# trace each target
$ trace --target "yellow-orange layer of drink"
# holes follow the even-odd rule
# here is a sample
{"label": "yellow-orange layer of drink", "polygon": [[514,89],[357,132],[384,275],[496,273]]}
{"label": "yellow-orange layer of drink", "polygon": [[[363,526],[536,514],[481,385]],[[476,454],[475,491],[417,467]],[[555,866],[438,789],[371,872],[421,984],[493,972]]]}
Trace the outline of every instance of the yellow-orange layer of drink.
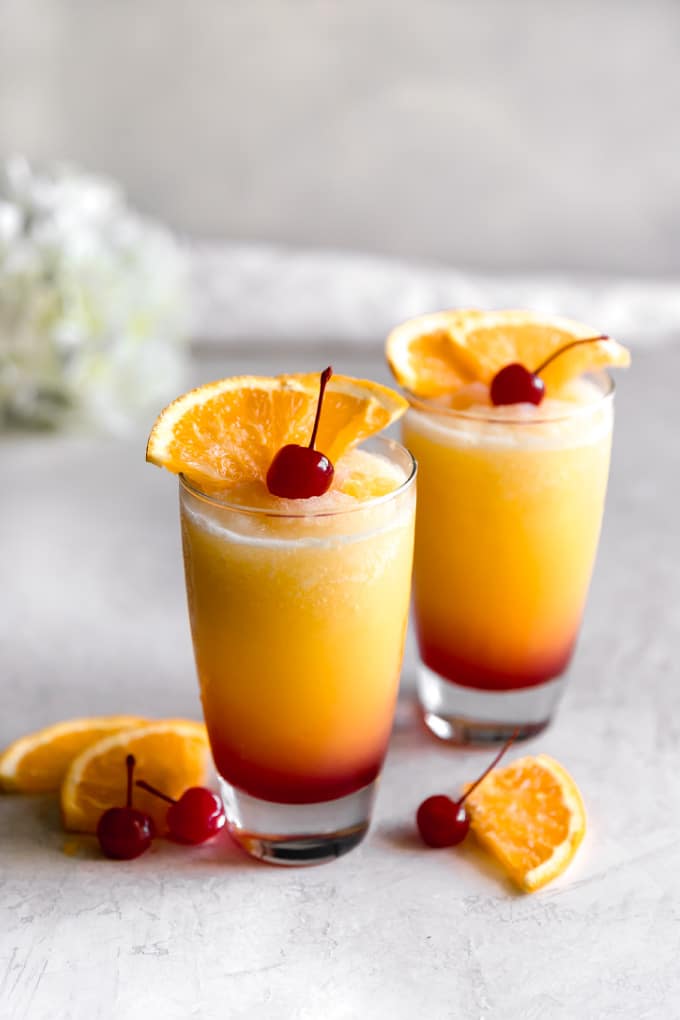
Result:
{"label": "yellow-orange layer of drink", "polygon": [[474,406],[440,409],[432,402],[415,402],[404,421],[403,438],[420,465],[414,575],[416,621],[422,661],[440,676],[465,686],[490,690],[511,690],[538,684],[560,675],[569,663],[578,632],[598,542],[608,474],[613,413],[608,380],[580,380],[571,384],[563,400],[546,399],[542,405]]}
{"label": "yellow-orange layer of drink", "polygon": [[374,781],[380,769],[390,733],[400,671],[409,602],[415,502],[411,459],[398,445],[379,440],[374,443],[386,456],[355,450],[336,464],[336,479],[332,491],[317,499],[286,501],[269,495],[261,482],[251,483],[212,500],[181,483],[182,530],[190,617],[205,718],[217,769],[230,784],[258,798],[285,803],[313,803],[347,795]]}

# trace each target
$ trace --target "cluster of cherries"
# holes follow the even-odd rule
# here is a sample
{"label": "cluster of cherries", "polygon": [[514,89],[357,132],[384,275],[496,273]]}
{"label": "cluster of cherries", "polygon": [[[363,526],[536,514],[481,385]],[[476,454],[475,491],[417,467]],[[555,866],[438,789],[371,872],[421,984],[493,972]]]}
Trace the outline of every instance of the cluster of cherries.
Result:
{"label": "cluster of cherries", "polygon": [[[166,820],[170,837],[178,842],[195,845],[203,842],[215,835],[225,825],[225,815],[220,798],[210,790],[201,786],[187,788],[179,799],[174,799],[143,780],[137,780],[136,785],[169,803]],[[147,850],[156,834],[153,820],[149,814],[133,808],[132,799],[135,758],[130,754],[126,757],[127,780],[126,806],[111,808],[104,812],[98,822],[97,835],[103,853],[110,858],[120,860],[130,860],[139,856]]]}
{"label": "cluster of cherries", "polygon": [[545,383],[540,377],[540,373],[559,356],[574,347],[609,339],[604,334],[592,337],[572,341],[554,352],[532,371],[520,363],[508,364],[498,371],[492,380],[490,390],[491,401],[495,406],[522,403],[540,404],[545,396]]}
{"label": "cluster of cherries", "polygon": [[457,845],[465,839],[470,827],[470,818],[464,803],[470,795],[496,766],[518,736],[517,728],[498,753],[492,762],[457,801],[443,794],[433,795],[421,803],[416,815],[416,823],[423,842],[430,847],[441,848]]}

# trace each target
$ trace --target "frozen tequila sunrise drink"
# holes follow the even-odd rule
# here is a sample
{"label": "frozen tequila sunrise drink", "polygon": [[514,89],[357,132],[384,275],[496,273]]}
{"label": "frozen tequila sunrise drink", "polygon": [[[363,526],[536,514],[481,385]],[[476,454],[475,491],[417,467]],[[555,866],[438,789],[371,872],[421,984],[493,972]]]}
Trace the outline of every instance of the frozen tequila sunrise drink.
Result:
{"label": "frozen tequila sunrise drink", "polygon": [[408,387],[411,406],[403,425],[404,440],[420,466],[414,577],[415,615],[420,654],[419,694],[427,725],[440,737],[462,743],[502,740],[517,729],[526,737],[546,726],[559,698],[561,681],[575,647],[597,547],[608,475],[613,417],[613,386],[603,367],[627,362],[627,351],[590,328],[564,320],[547,320],[525,313],[457,312],[426,316],[399,327],[388,340],[388,357],[398,377]]}
{"label": "frozen tequila sunrise drink", "polygon": [[[400,415],[407,405],[396,393],[372,384],[334,376],[319,404],[319,376],[288,376],[276,380],[244,379],[223,381],[224,389],[201,401],[201,423],[172,429],[183,438],[180,505],[189,612],[204,713],[232,834],[253,855],[281,863],[309,863],[338,856],[358,843],[367,829],[373,796],[389,738],[398,686],[409,601],[415,502],[413,458],[398,444],[373,437],[359,449],[355,445]],[[299,443],[313,432],[316,406],[322,407],[312,446]],[[153,458],[175,469],[175,458],[153,452]],[[199,456],[194,443],[198,434],[205,453]]]}

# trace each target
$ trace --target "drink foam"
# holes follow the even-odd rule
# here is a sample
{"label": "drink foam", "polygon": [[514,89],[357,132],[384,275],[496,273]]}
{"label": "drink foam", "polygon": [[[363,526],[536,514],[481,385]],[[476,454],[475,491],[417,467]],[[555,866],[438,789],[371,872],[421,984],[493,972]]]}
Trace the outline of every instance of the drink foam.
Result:
{"label": "drink foam", "polygon": [[181,498],[183,511],[196,525],[227,541],[278,547],[284,545],[308,547],[343,544],[371,538],[408,524],[411,512],[410,501],[384,502],[383,498],[403,485],[408,478],[404,469],[378,454],[364,450],[349,450],[337,463],[331,489],[322,496],[299,500],[281,498],[270,493],[262,480],[251,480],[233,487],[206,492],[207,500],[183,488]]}
{"label": "drink foam", "polygon": [[470,384],[445,401],[432,400],[412,407],[408,412],[405,431],[413,430],[440,444],[472,447],[550,449],[597,444],[611,432],[613,417],[613,404],[597,382],[590,379],[582,378],[572,381],[560,391],[560,397],[547,397],[538,405],[527,403],[495,406],[491,403],[488,386],[481,383]]}

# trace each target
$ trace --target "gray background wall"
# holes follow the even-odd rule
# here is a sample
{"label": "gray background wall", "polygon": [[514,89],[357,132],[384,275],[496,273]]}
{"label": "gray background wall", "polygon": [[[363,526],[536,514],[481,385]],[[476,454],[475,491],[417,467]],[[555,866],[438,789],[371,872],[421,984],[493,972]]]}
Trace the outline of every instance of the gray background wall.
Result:
{"label": "gray background wall", "polygon": [[489,268],[556,268],[672,274],[680,270],[680,2],[659,0],[253,0],[0,0],[0,156],[17,150],[39,160],[66,157],[120,178],[138,205],[192,234],[360,249]]}

